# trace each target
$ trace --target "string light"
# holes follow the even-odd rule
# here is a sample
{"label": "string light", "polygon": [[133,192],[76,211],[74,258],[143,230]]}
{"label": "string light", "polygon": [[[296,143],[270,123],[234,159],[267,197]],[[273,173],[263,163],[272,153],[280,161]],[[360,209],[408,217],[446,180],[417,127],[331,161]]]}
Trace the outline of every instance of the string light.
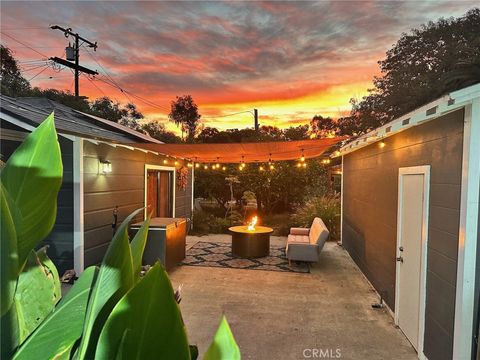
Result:
{"label": "string light", "polygon": [[306,161],[305,160],[304,151],[302,148],[301,152],[302,150],[302,154],[300,160],[302,162]]}
{"label": "string light", "polygon": [[269,170],[273,170],[275,168],[273,164],[270,164],[269,168],[271,169]]}
{"label": "string light", "polygon": [[193,164],[192,163],[188,163],[187,166],[187,167],[192,168],[193,166]]}
{"label": "string light", "polygon": [[174,164],[176,167],[178,165],[178,161],[175,161]]}
{"label": "string light", "polygon": [[299,168],[303,165],[301,163],[297,163],[297,167]]}
{"label": "string light", "polygon": [[386,145],[384,141],[380,141],[379,143],[379,147],[382,148],[384,148]]}
{"label": "string light", "polygon": [[259,166],[259,171],[264,171],[264,167],[263,166]]}
{"label": "string light", "polygon": [[204,169],[207,170],[208,170],[208,165],[204,165]]}
{"label": "string light", "polygon": [[200,166],[200,164],[199,163],[195,163],[195,168],[199,168]]}
{"label": "string light", "polygon": [[226,170],[226,166],[223,166],[222,169],[224,172]]}
{"label": "string light", "polygon": [[167,158],[166,160],[165,158],[163,161],[163,164],[167,164],[168,162]]}
{"label": "string light", "polygon": [[308,163],[302,163],[303,168],[306,168],[307,164]]}

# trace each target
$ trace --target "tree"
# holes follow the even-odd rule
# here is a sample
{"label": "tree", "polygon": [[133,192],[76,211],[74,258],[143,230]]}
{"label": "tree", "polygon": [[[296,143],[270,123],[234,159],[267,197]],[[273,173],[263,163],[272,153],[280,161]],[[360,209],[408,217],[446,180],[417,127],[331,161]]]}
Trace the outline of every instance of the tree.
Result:
{"label": "tree", "polygon": [[458,18],[440,19],[436,22],[431,22],[402,35],[395,45],[386,54],[386,58],[379,62],[382,75],[374,78],[374,88],[369,90],[369,94],[360,101],[352,101],[352,110],[350,116],[341,119],[340,123],[356,134],[364,133],[408,112],[449,92],[480,82],[480,9],[476,8],[469,11],[463,16]]}
{"label": "tree", "polygon": [[133,103],[127,103],[125,106],[121,107],[120,103],[114,101],[105,95],[104,97],[98,98],[91,103],[91,112],[95,115],[131,128],[139,132],[143,132],[142,127],[138,121],[144,118],[143,114],[139,112]]}
{"label": "tree", "polygon": [[195,136],[196,132],[201,116],[198,111],[198,107],[190,95],[185,95],[180,97],[177,96],[175,101],[171,101],[171,111],[169,114],[169,119],[182,128],[182,135],[184,131],[187,132],[187,141],[192,142]]}
{"label": "tree", "polygon": [[158,121],[153,121],[147,122],[142,125],[142,130],[149,135],[154,138],[160,141],[167,143],[179,143],[182,141],[181,138],[176,135],[172,132],[167,130],[166,129],[164,124],[157,120]]}
{"label": "tree", "polygon": [[23,94],[29,91],[31,88],[30,84],[22,75],[16,59],[13,56],[10,49],[0,44],[0,58],[1,70],[0,74],[1,76],[0,81],[1,93],[5,95],[15,97]]}
{"label": "tree", "polygon": [[339,129],[336,121],[329,117],[324,117],[321,115],[315,115],[310,122],[310,126],[311,132],[316,138],[322,138],[336,136],[339,131]]}
{"label": "tree", "polygon": [[296,140],[300,140],[309,139],[309,126],[307,125],[300,125],[296,127],[293,127],[293,126],[283,130],[283,137],[287,140],[293,141]]}
{"label": "tree", "polygon": [[199,133],[197,137],[197,141],[203,143],[220,142],[216,140],[219,136],[220,132],[217,128],[209,127],[204,127]]}

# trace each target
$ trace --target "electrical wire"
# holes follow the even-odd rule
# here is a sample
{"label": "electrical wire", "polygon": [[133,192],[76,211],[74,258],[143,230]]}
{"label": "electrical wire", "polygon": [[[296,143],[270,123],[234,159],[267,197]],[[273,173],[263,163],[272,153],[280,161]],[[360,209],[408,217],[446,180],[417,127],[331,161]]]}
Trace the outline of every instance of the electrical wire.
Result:
{"label": "electrical wire", "polygon": [[81,74],[95,87],[106,97],[107,97],[106,93],[98,86],[95,83],[92,79],[85,74],[83,73]]}
{"label": "electrical wire", "polygon": [[3,31],[0,31],[0,33],[17,42],[35,52],[43,57],[48,58],[48,56],[36,50],[31,46],[23,42],[8,34]]}
{"label": "electrical wire", "polygon": [[48,64],[47,66],[46,64],[44,69],[43,69],[34,76],[32,78],[28,79],[28,82],[30,82],[34,79],[39,75],[49,68]]}
{"label": "electrical wire", "polygon": [[45,66],[49,66],[49,65],[44,63],[44,64],[28,68],[22,68],[21,71],[24,72],[32,71],[43,67]]}
{"label": "electrical wire", "polygon": [[244,111],[233,113],[223,115],[213,116],[203,116],[204,119],[208,118],[212,118],[213,119],[227,117],[236,115],[246,113],[254,114],[251,112],[253,111],[247,110],[245,111]]}

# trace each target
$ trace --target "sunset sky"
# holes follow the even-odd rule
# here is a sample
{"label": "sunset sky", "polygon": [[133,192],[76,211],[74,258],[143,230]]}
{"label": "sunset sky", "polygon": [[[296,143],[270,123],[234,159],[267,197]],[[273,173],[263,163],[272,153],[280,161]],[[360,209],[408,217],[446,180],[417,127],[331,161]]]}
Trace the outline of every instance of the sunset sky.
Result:
{"label": "sunset sky", "polygon": [[[52,56],[64,57],[64,49],[70,39],[66,39],[60,31],[48,29],[53,24],[71,28],[87,39],[98,42],[98,49],[91,57],[89,48],[81,48],[80,64],[103,73],[100,78],[106,79],[105,70],[117,84],[132,94],[127,96],[117,89],[101,81],[81,77],[80,94],[92,99],[105,95],[124,103],[130,98],[148,118],[166,122],[170,103],[177,95],[191,94],[198,105],[205,125],[225,129],[253,126],[252,114],[246,113],[230,116],[225,115],[259,108],[260,124],[284,127],[308,123],[315,113],[336,117],[348,113],[350,97],[360,98],[372,84],[371,79],[380,72],[377,63],[403,32],[440,17],[460,16],[479,3],[471,1],[389,2],[358,1],[316,2],[104,2],[16,2],[1,1],[1,43],[11,48],[25,70],[24,75],[33,85],[73,91],[73,75],[67,67],[58,72],[50,68],[38,74],[43,68],[33,61]],[[134,95],[149,100],[147,104]]]}

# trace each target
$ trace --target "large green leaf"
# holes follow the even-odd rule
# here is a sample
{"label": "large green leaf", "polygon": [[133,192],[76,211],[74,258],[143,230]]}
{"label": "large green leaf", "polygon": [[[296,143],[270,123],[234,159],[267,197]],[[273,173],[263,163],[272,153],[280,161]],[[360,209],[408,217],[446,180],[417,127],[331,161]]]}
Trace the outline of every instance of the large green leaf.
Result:
{"label": "large green leaf", "polygon": [[51,261],[46,255],[44,247],[36,253],[32,250],[23,271],[19,276],[18,283],[14,298],[14,305],[16,309],[18,319],[19,335],[19,344],[21,344],[53,310],[56,303],[60,300],[61,294],[60,284],[57,270]]}
{"label": "large green leaf", "polygon": [[214,338],[212,342],[204,356],[204,360],[240,360],[241,358],[240,350],[234,338],[225,316],[222,316],[221,321]]}
{"label": "large green leaf", "polygon": [[60,149],[54,124],[54,118],[53,113],[29,135],[8,160],[1,172],[1,179],[13,202],[18,211],[12,214],[17,236],[17,245],[20,269],[23,266],[31,250],[50,233],[56,218],[57,196],[62,180],[63,167],[62,165]]}
{"label": "large green leaf", "polygon": [[[167,274],[158,262],[148,272],[117,304],[111,313],[101,333],[96,352],[96,358],[103,359],[119,358],[126,359],[190,359],[190,352],[185,328],[178,305],[174,298],[174,293]],[[119,354],[118,349],[125,353]]]}
{"label": "large green leaf", "polygon": [[18,273],[18,264],[17,243],[15,227],[7,198],[8,194],[2,183],[0,183],[0,199],[1,203],[0,214],[1,219],[0,224],[1,237],[0,240],[0,256],[1,296],[0,302],[1,312],[1,316],[4,316],[11,307],[13,302]]}
{"label": "large green leaf", "polygon": [[115,234],[110,244],[100,267],[99,273],[93,289],[89,302],[84,326],[84,330],[78,353],[78,359],[88,359],[93,358],[95,349],[100,332],[108,316],[116,304],[129,289],[133,287],[134,282],[133,277],[133,266],[132,257],[128,234],[128,226],[130,222],[142,209],[138,209],[127,217],[122,223]]}
{"label": "large green leaf", "polygon": [[133,265],[134,280],[137,281],[140,279],[140,275],[142,263],[142,260],[148,233],[150,221],[150,215],[135,235],[133,239],[130,244],[131,248]]}
{"label": "large green leaf", "polygon": [[82,334],[86,310],[89,296],[98,272],[98,268],[94,267],[89,267],[83,273],[78,280],[50,315],[23,344],[15,354],[14,360],[47,359],[53,359],[68,358],[72,347]]}

